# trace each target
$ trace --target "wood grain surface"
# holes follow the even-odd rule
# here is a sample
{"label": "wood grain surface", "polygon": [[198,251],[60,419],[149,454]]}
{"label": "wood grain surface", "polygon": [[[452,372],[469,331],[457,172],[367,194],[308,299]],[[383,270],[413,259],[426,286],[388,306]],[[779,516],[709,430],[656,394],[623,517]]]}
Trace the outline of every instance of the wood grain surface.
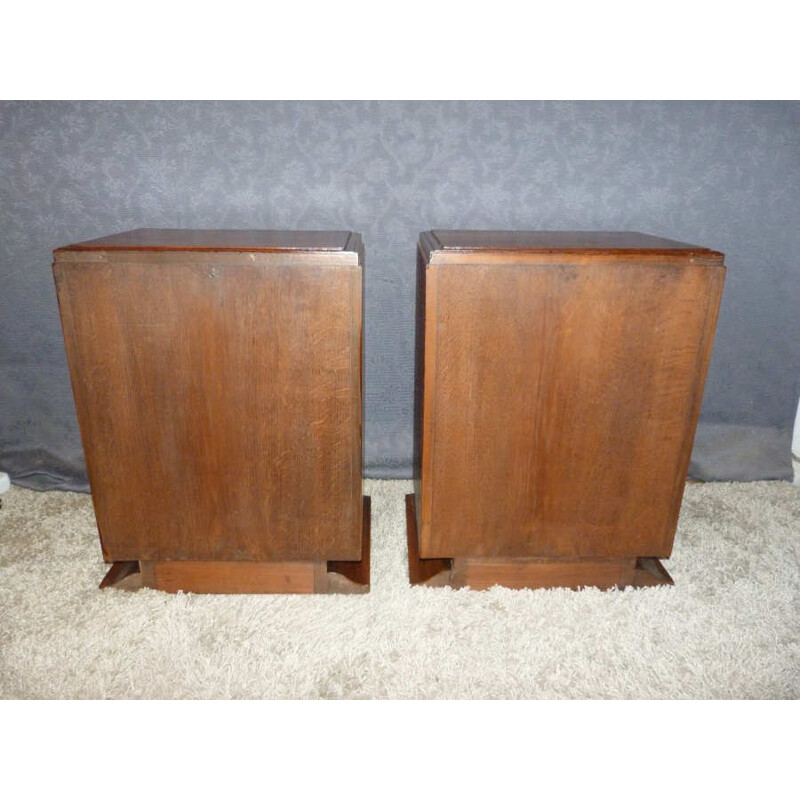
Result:
{"label": "wood grain surface", "polygon": [[359,560],[362,548],[361,445],[361,307],[363,247],[357,234],[347,234],[352,252],[226,253],[57,250],[54,269],[73,387],[104,556],[109,561],[284,561]]}
{"label": "wood grain surface", "polygon": [[636,250],[557,252],[565,238],[539,238],[537,252],[508,252],[496,247],[491,234],[468,238],[471,253],[452,253],[445,262],[425,248],[434,240],[424,233],[420,243],[424,334],[417,360],[424,391],[416,421],[420,550],[421,558],[579,558],[666,557],[671,553],[725,273],[721,255],[699,248],[676,246],[673,251],[640,251],[641,239],[623,236]]}
{"label": "wood grain surface", "polygon": [[172,593],[180,591],[207,594],[250,594],[255,593],[310,594],[325,590],[327,579],[325,562],[318,562],[176,561],[146,562],[141,562],[141,582],[142,586]]}

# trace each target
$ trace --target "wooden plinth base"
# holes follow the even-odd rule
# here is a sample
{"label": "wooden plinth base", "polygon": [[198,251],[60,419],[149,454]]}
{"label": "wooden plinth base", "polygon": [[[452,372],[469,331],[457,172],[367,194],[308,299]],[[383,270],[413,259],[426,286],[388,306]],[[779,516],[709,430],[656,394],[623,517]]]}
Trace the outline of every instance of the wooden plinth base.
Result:
{"label": "wooden plinth base", "polygon": [[410,582],[415,585],[438,586],[450,586],[454,588],[488,589],[495,585],[511,588],[553,588],[560,587],[576,589],[586,586],[593,586],[601,589],[673,585],[672,578],[657,558],[602,559],[518,559],[484,558],[423,559],[419,555],[419,549],[414,495],[406,495],[406,513]]}
{"label": "wooden plinth base", "polygon": [[365,593],[369,591],[371,502],[368,496],[363,498],[363,527],[361,560],[356,562],[338,561],[255,562],[173,561],[114,561],[99,588],[113,587],[133,591],[146,587],[174,593],[179,591],[216,594],[262,593],[341,594]]}

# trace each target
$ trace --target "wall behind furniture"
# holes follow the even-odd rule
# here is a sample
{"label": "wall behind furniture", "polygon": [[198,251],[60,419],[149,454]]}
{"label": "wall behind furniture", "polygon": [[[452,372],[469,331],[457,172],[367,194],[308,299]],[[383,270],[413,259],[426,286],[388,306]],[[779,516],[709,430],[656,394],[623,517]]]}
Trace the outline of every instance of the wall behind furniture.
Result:
{"label": "wall behind furniture", "polygon": [[354,229],[363,233],[367,250],[365,302],[365,462],[368,475],[401,477],[411,474],[415,244],[419,231],[432,228],[602,229],[639,230],[723,250],[729,269],[692,469],[703,478],[790,477],[790,430],[800,390],[800,138],[800,102],[5,102],[0,104],[0,465],[18,483],[35,487],[86,488],[85,476],[51,273],[51,250],[62,245],[136,227]]}

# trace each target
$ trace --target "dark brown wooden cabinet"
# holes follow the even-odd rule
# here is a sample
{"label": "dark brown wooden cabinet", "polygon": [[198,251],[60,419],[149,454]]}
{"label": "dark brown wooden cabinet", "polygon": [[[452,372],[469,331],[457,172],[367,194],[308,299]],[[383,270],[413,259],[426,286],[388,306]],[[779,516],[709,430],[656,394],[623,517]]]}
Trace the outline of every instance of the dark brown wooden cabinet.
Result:
{"label": "dark brown wooden cabinet", "polygon": [[671,555],[725,275],[722,254],[700,247],[636,233],[436,231],[421,234],[418,247],[415,448],[415,493],[406,497],[411,582],[483,588],[496,584],[513,587],[653,585],[672,582],[658,559]]}
{"label": "dark brown wooden cabinet", "polygon": [[369,582],[369,505],[362,496],[361,373],[363,246],[359,234],[348,232],[216,231],[140,229],[58,249],[54,254],[54,274],[83,445],[104,558],[113,565],[103,584],[204,592],[298,592],[365,591]]}

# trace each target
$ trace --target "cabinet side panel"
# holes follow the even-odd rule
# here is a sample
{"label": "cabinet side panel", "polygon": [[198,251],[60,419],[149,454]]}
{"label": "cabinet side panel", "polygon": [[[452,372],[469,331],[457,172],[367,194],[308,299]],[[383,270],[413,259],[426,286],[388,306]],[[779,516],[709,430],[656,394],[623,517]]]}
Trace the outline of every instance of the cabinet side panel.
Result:
{"label": "cabinet side panel", "polygon": [[222,264],[57,263],[55,270],[65,336],[93,496],[106,556],[114,560],[285,560],[358,559],[360,554],[361,493],[360,268]]}
{"label": "cabinet side panel", "polygon": [[[417,247],[417,254],[415,302],[415,343],[414,366],[414,422],[413,461],[412,465],[413,473],[414,490],[418,517],[421,506],[422,482],[423,415],[424,393],[425,345],[425,311],[426,307],[425,274],[426,263],[421,247]],[[421,521],[417,518],[417,531]]]}
{"label": "cabinet side panel", "polygon": [[588,259],[573,265],[511,264],[449,266],[438,268],[433,485],[430,537],[422,557],[574,557],[669,556],[680,497],[675,490],[685,477],[709,346],[708,296],[717,271],[682,260],[674,263],[595,263]]}
{"label": "cabinet side panel", "polygon": [[420,391],[421,415],[420,442],[421,459],[416,508],[420,555],[427,559],[430,546],[434,496],[435,474],[434,470],[436,406],[438,398],[437,389],[437,286],[438,268],[429,265],[424,259],[420,262],[418,278],[423,298],[422,314],[418,319],[418,326],[423,332],[422,341],[416,344],[421,347],[420,382],[416,389]]}
{"label": "cabinet side panel", "polygon": [[705,297],[699,296],[696,300],[698,307],[705,302],[705,312],[696,352],[695,377],[687,415],[686,433],[676,469],[670,515],[662,545],[659,551],[654,551],[654,555],[667,558],[671,553],[678,522],[696,431],[701,409],[705,384],[721,302],[726,270],[722,264],[707,267],[707,279],[705,283]]}

